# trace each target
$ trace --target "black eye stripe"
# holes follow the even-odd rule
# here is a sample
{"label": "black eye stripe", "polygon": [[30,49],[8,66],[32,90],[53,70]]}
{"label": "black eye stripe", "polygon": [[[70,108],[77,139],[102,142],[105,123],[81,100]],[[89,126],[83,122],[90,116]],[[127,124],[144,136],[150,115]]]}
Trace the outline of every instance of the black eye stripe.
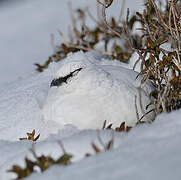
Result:
{"label": "black eye stripe", "polygon": [[53,86],[61,86],[63,82],[64,83],[67,83],[67,80],[72,77],[75,76],[76,71],[77,73],[82,70],[82,68],[78,68],[80,69],[77,69],[72,72],[71,72],[67,75],[63,77],[61,77],[57,79],[55,79],[51,82],[50,87]]}

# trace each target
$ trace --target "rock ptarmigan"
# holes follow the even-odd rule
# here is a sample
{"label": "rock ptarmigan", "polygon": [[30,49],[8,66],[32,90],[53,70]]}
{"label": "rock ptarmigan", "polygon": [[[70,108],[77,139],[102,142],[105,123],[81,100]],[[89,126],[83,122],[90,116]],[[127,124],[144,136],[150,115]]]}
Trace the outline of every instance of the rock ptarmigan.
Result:
{"label": "rock ptarmigan", "polygon": [[[150,101],[149,94],[153,89],[152,83],[148,82],[142,85],[141,82],[142,77],[137,77],[138,73],[132,70],[122,67],[119,61],[106,59],[102,56],[93,52],[86,53],[80,52],[68,56],[61,63],[60,68],[51,83],[49,93],[43,109],[43,116],[45,121],[55,121],[64,125],[71,124],[81,129],[94,129],[101,128],[106,119],[108,124],[113,123],[113,126],[119,126],[123,121],[128,126],[134,126],[138,120],[138,116],[141,117],[147,112],[151,110],[153,106],[146,108]],[[154,112],[150,112],[142,118],[142,121],[149,121],[153,120],[155,116]]]}

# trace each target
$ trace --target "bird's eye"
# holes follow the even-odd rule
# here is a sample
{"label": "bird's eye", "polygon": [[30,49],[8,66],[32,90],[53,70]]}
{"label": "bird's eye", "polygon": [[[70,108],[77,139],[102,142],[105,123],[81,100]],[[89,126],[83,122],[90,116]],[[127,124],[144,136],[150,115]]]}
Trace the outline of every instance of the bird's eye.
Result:
{"label": "bird's eye", "polygon": [[68,79],[72,78],[72,77],[77,75],[79,71],[80,72],[82,69],[83,68],[78,68],[80,69],[77,69],[72,72],[71,72],[67,75],[66,76],[55,79],[53,79],[50,85],[50,87],[55,86],[60,86],[64,83],[67,83]]}

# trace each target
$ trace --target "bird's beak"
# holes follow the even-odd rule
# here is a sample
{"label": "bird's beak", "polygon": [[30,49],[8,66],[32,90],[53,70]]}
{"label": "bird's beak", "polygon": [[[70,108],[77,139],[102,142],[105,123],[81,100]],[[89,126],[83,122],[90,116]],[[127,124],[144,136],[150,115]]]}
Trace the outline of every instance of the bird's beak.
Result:
{"label": "bird's beak", "polygon": [[59,79],[53,79],[50,85],[50,87],[55,86],[59,86],[60,82],[59,83]]}

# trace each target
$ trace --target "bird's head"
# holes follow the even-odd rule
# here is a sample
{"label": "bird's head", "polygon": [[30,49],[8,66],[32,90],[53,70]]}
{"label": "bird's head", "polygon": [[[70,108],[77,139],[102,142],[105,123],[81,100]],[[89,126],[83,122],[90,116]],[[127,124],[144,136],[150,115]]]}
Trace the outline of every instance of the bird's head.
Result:
{"label": "bird's head", "polygon": [[69,81],[80,72],[83,68],[81,67],[82,68],[75,69],[75,70],[68,73],[67,75],[61,76],[57,78],[53,79],[50,85],[50,87],[54,86],[58,86],[57,87],[62,85],[64,83],[68,83],[68,81]]}

